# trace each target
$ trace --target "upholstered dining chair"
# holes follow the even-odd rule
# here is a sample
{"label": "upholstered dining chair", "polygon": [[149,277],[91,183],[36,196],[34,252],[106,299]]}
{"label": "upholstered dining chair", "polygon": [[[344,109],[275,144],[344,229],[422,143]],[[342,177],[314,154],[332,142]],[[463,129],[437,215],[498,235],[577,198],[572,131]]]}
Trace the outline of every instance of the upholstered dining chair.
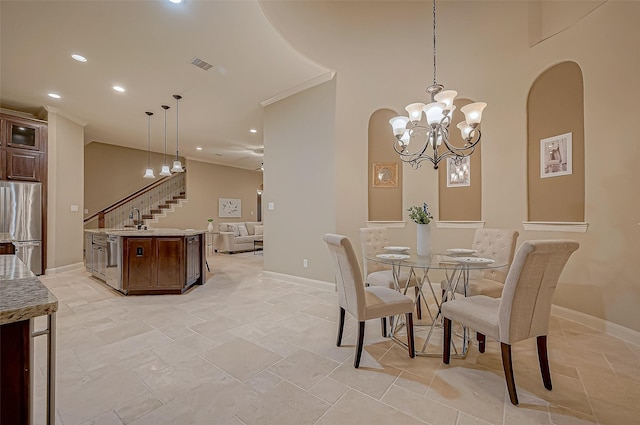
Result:
{"label": "upholstered dining chair", "polygon": [[501,298],[497,299],[481,295],[442,302],[441,310],[444,320],[443,363],[448,364],[450,359],[450,352],[452,320],[476,330],[482,339],[480,352],[484,352],[484,338],[488,336],[500,342],[503,367],[511,404],[517,405],[518,401],[512,364],[511,345],[522,340],[536,337],[540,370],[545,388],[551,390],[552,386],[547,353],[547,333],[553,294],[560,276],[570,256],[580,246],[577,242],[569,240],[539,240],[524,242],[518,250],[506,278]]}
{"label": "upholstered dining chair", "polygon": [[[470,271],[466,293],[464,286],[460,284],[455,287],[456,292],[467,296],[484,295],[495,298],[499,298],[501,296],[505,281],[510,265],[513,260],[517,239],[519,235],[517,231],[509,229],[485,228],[476,230],[471,248],[477,251],[476,256],[495,260],[499,262],[507,262],[507,266],[502,268],[480,270],[476,271]],[[448,284],[447,280],[443,280],[440,285],[444,293],[448,288]]]}
{"label": "upholstered dining chair", "polygon": [[366,320],[405,314],[409,355],[412,359],[415,355],[413,331],[413,319],[412,315],[414,304],[412,299],[393,289],[377,286],[365,287],[355,252],[351,243],[346,236],[333,234],[326,234],[323,239],[327,244],[334,264],[340,313],[337,341],[337,346],[340,346],[344,327],[345,315],[346,310],[359,322],[358,335],[354,365],[355,369],[359,367],[360,360],[363,346]]}
{"label": "upholstered dining chair", "polygon": [[[380,263],[370,261],[363,257],[383,251],[384,247],[390,245],[387,228],[359,228],[359,236],[363,258],[363,270],[365,284],[369,286],[381,286],[395,289],[395,281],[393,272],[390,266]],[[419,301],[419,293],[418,282],[416,276],[405,271],[398,272],[398,283],[404,290],[404,286],[415,287],[416,308],[417,318],[421,320],[421,304]],[[385,337],[387,330],[386,322],[386,318],[382,318],[382,333]]]}

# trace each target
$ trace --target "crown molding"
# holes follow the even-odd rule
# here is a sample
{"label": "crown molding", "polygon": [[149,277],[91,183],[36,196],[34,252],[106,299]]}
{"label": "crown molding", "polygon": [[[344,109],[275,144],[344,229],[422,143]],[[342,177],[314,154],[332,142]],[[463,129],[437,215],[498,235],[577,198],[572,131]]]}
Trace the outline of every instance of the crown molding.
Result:
{"label": "crown molding", "polygon": [[283,99],[308,89],[316,86],[333,79],[335,75],[335,71],[329,71],[300,84],[294,86],[272,97],[260,102],[261,107],[265,107]]}

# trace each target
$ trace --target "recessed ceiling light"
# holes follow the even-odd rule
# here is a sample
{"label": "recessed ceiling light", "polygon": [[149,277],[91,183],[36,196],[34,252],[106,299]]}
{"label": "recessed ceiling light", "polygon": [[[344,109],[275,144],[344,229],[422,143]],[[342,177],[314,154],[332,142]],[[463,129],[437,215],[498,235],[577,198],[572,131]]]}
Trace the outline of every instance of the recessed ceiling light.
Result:
{"label": "recessed ceiling light", "polygon": [[250,132],[253,133],[257,133],[257,130],[255,129],[250,129]]}
{"label": "recessed ceiling light", "polygon": [[197,149],[195,150],[202,151],[203,149],[203,148],[199,146],[195,148]]}
{"label": "recessed ceiling light", "polygon": [[49,93],[48,96],[55,99],[59,99],[62,97],[58,94],[54,93]]}
{"label": "recessed ceiling light", "polygon": [[87,60],[84,56],[77,54],[72,54],[71,57],[75,60],[81,62],[87,62]]}
{"label": "recessed ceiling light", "polygon": [[182,2],[182,0],[169,0],[171,3],[178,4]]}
{"label": "recessed ceiling light", "polygon": [[118,92],[125,92],[125,89],[123,87],[119,86],[113,86],[113,90],[117,91]]}

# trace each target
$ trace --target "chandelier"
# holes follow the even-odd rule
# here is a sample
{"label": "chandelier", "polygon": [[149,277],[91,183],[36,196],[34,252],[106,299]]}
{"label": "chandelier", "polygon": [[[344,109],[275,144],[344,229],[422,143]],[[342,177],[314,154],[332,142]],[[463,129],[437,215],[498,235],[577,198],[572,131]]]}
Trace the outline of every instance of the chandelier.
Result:
{"label": "chandelier", "polygon": [[[436,82],[436,4],[433,0],[433,84],[425,90],[431,97],[431,103],[412,103],[405,108],[409,115],[394,117],[389,121],[392,127],[395,138],[393,149],[400,155],[401,161],[409,163],[415,170],[419,167],[422,161],[429,160],[437,170],[440,161],[445,158],[453,158],[457,165],[461,164],[461,159],[471,155],[480,141],[481,133],[479,127],[483,110],[487,104],[483,102],[477,102],[463,106],[460,110],[465,116],[465,120],[457,124],[464,141],[463,146],[456,146],[451,142],[449,129],[455,108],[454,103],[457,92],[452,90],[444,90],[444,86]],[[417,150],[409,151],[410,142],[415,139],[412,147],[420,143]]]}

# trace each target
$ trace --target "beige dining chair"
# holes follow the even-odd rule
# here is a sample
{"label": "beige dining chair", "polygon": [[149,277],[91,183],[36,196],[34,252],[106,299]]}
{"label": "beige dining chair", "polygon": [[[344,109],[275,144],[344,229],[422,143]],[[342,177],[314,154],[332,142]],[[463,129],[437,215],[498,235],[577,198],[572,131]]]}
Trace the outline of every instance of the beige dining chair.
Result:
{"label": "beige dining chair", "polygon": [[520,341],[536,337],[540,370],[545,388],[551,390],[552,386],[547,353],[547,342],[548,326],[553,294],[560,276],[570,256],[580,246],[577,242],[569,240],[538,240],[524,242],[518,250],[507,276],[501,298],[497,299],[482,295],[442,302],[441,310],[444,320],[443,362],[449,365],[450,353],[452,321],[460,323],[476,330],[482,341],[482,347],[480,351],[484,353],[484,338],[488,336],[500,342],[503,367],[510,400],[516,406],[518,402],[512,364],[511,345]]}
{"label": "beige dining chair", "polygon": [[[393,271],[389,265],[367,260],[365,256],[372,255],[378,252],[382,252],[385,246],[389,246],[390,242],[386,228],[359,228],[359,236],[363,258],[363,272],[365,284],[369,286],[381,286],[396,289]],[[404,288],[407,286],[415,288],[416,310],[417,318],[421,320],[421,307],[418,283],[416,276],[405,271],[398,272],[398,284],[405,294]],[[387,331],[386,318],[382,318],[382,335],[387,337]]]}
{"label": "beige dining chair", "polygon": [[[499,298],[501,296],[507,274],[513,258],[519,233],[517,231],[509,229],[486,228],[476,230],[471,248],[477,251],[474,256],[492,259],[498,262],[506,262],[508,266],[500,268],[470,271],[466,293],[464,285],[460,284],[455,286],[456,292],[467,296],[484,295],[495,298]],[[446,279],[441,281],[441,286],[443,294],[449,289],[449,284]]]}
{"label": "beige dining chair", "polygon": [[407,344],[410,358],[415,356],[412,313],[414,306],[413,300],[395,290],[386,287],[376,286],[365,287],[355,252],[351,243],[346,236],[333,234],[326,234],[323,239],[327,244],[334,264],[340,313],[337,341],[337,346],[341,345],[346,310],[359,322],[357,345],[354,363],[354,367],[358,369],[363,346],[366,320],[405,314],[407,334]]}

